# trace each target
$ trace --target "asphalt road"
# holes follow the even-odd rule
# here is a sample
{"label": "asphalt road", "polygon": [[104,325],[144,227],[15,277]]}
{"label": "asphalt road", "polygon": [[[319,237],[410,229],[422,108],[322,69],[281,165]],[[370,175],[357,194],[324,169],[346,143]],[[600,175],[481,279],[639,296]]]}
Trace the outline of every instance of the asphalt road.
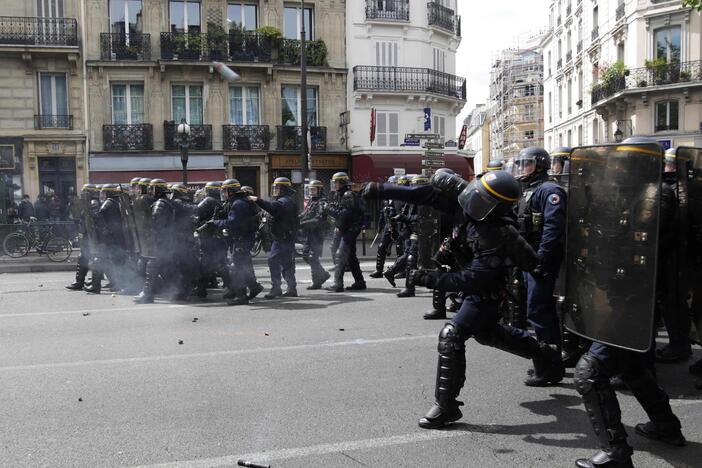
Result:
{"label": "asphalt road", "polygon": [[[369,291],[337,294],[303,291],[309,283],[309,268],[298,267],[302,298],[271,301],[260,299],[248,307],[226,307],[216,292],[205,303],[133,305],[129,297],[68,292],[62,287],[72,280],[70,273],[0,274],[0,465],[9,467],[38,466],[57,467],[142,466],[191,467],[234,466],[239,458],[280,467],[355,467],[359,466],[454,467],[570,467],[575,458],[591,456],[597,445],[570,375],[562,385],[544,389],[527,388],[521,382],[529,362],[470,341],[467,349],[468,375],[462,395],[464,419],[447,430],[428,431],[417,428],[416,420],[427,411],[433,400],[436,359],[436,336],[442,323],[421,320],[421,314],[431,303],[427,291],[412,299],[397,299],[385,280],[369,280]],[[689,442],[686,448],[672,448],[635,436],[632,426],[646,417],[631,395],[619,395],[637,467],[700,466],[702,454],[702,392],[694,390],[685,364],[658,368]],[[265,269],[257,268],[260,278],[266,283]]]}

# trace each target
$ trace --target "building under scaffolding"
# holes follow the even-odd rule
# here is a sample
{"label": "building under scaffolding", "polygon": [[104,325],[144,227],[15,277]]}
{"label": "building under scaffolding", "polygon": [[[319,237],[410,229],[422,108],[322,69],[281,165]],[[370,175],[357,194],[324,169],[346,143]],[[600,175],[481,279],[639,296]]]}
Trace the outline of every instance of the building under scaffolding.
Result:
{"label": "building under scaffolding", "polygon": [[543,57],[537,45],[520,48],[502,50],[493,61],[491,72],[490,94],[492,113],[492,123],[490,133],[491,159],[508,159],[517,155],[521,149],[532,146],[543,146]]}

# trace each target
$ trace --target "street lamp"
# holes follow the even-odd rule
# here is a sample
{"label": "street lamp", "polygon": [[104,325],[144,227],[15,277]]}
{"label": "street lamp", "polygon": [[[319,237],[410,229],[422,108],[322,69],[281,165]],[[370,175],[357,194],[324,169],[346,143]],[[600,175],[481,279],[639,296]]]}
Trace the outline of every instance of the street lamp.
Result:
{"label": "street lamp", "polygon": [[619,143],[620,142],[623,140],[623,133],[619,127],[618,126],[616,130],[614,133],[615,142]]}
{"label": "street lamp", "polygon": [[190,126],[186,123],[186,119],[182,118],[180,123],[177,127],[177,133],[180,137],[180,152],[182,167],[182,176],[183,184],[187,185],[187,167],[189,155],[188,152],[189,147],[189,143],[188,139],[190,134]]}

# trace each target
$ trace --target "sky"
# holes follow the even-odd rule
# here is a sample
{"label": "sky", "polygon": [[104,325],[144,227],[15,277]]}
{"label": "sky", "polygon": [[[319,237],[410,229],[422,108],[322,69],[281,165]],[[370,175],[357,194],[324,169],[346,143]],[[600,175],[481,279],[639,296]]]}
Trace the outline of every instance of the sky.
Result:
{"label": "sky", "polygon": [[491,65],[491,58],[501,49],[513,47],[517,44],[520,37],[528,37],[530,33],[545,29],[548,22],[548,12],[549,0],[496,0],[492,1],[472,0],[458,0],[458,13],[461,17],[462,41],[457,53],[456,74],[467,78],[467,102],[456,121],[458,136],[464,119],[477,103],[486,103],[489,97],[489,76]]}

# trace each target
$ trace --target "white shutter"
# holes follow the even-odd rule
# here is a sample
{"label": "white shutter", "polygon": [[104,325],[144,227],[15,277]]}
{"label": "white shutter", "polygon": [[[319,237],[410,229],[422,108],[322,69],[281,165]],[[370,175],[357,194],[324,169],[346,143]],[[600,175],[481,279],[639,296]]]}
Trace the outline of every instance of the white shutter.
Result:
{"label": "white shutter", "polygon": [[394,147],[399,145],[399,113],[388,113],[388,130],[389,136],[388,141],[388,145]]}

